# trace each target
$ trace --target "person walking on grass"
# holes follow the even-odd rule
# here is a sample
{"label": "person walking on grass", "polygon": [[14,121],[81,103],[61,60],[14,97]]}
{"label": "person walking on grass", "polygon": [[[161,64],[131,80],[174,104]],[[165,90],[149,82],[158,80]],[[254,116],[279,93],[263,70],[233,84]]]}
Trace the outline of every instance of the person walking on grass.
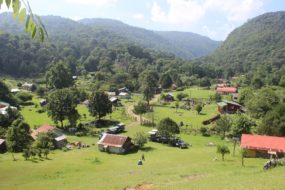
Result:
{"label": "person walking on grass", "polygon": [[141,159],[143,161],[145,161],[145,157],[144,154],[142,154]]}

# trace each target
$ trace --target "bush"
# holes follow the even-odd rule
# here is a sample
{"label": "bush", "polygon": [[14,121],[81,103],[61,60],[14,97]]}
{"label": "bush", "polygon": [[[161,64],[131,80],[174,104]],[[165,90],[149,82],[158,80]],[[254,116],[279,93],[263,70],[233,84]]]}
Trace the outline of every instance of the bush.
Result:
{"label": "bush", "polygon": [[202,135],[202,136],[209,137],[210,135],[209,131],[206,127],[202,127],[201,126],[200,131]]}
{"label": "bush", "polygon": [[136,145],[140,148],[141,148],[146,144],[148,139],[146,135],[147,134],[145,134],[142,132],[137,132],[134,137],[133,140],[135,145]]}
{"label": "bush", "polygon": [[182,93],[178,93],[176,97],[180,102],[183,98],[189,97],[188,96],[188,94]]}
{"label": "bush", "polygon": [[22,101],[25,102],[31,100],[32,100],[32,95],[30,93],[26,92],[19,92],[15,95],[16,97],[17,98]]}

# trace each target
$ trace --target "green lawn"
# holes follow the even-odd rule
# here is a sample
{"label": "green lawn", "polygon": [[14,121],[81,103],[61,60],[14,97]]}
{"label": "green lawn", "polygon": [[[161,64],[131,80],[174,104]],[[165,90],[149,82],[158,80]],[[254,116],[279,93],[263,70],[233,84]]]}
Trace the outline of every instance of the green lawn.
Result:
{"label": "green lawn", "polygon": [[[54,124],[54,122],[48,117],[47,112],[41,113],[39,113],[36,111],[42,108],[39,105],[40,98],[38,98],[34,96],[32,102],[36,105],[27,106],[23,106],[20,111],[24,118],[27,123],[33,128],[39,126],[43,124]],[[109,114],[106,118],[106,119],[110,119],[115,121],[122,122],[126,124],[130,123],[131,121],[125,114],[124,107],[119,107],[115,109],[114,109],[112,114]],[[90,116],[88,109],[85,105],[79,104],[77,108],[81,116],[82,116],[78,122],[85,123],[89,121],[95,120],[95,118]],[[68,121],[65,121],[65,124],[68,124]]]}
{"label": "green lawn", "polygon": [[183,91],[179,91],[173,92],[173,95],[176,97],[177,94],[182,92],[188,94],[189,98],[206,99],[210,98],[208,97],[215,94],[215,91],[211,89],[206,89],[199,87],[192,87],[187,89],[186,89]]}
{"label": "green lawn", "polygon": [[[232,144],[223,142],[217,137],[206,137],[187,135],[182,134],[181,137],[193,146],[188,149],[183,150],[156,143],[149,143],[146,145],[147,149],[144,153],[146,160],[143,166],[137,166],[137,162],[141,155],[141,151],[132,154],[124,155],[117,155],[104,153],[98,151],[96,145],[86,149],[77,149],[66,152],[58,150],[49,155],[50,160],[37,161],[36,163],[29,161],[25,161],[20,154],[16,155],[17,161],[13,162],[10,154],[0,155],[0,189],[14,190],[18,189],[25,190],[32,190],[36,189],[47,190],[51,189],[56,190],[79,190],[86,189],[113,190],[123,189],[126,187],[133,187],[139,184],[152,184],[150,189],[176,189],[180,190],[197,189],[207,189],[211,190],[216,189],[283,189],[285,183],[284,179],[285,175],[285,168],[280,167],[263,173],[262,166],[265,161],[264,159],[245,159],[245,167],[241,167],[241,161],[239,156],[226,155],[224,163],[216,153],[216,147],[206,147],[205,144],[209,142],[213,142],[218,144],[225,143],[232,148]],[[97,142],[97,138],[85,137],[69,137],[69,141],[80,141],[91,144]],[[131,135],[138,131],[147,131],[151,128],[143,127],[129,128],[127,134]],[[220,160],[214,161],[215,156]]]}
{"label": "green lawn", "polygon": [[[266,160],[262,159],[245,159],[245,167],[241,167],[241,160],[239,154],[239,147],[236,151],[236,156],[228,155],[225,156],[225,161],[221,161],[221,156],[216,153],[216,147],[208,147],[204,145],[210,142],[217,144],[227,144],[233,151],[233,146],[231,142],[222,141],[218,136],[206,137],[183,134],[179,134],[182,139],[193,146],[188,149],[180,149],[157,143],[148,142],[145,151],[123,155],[108,154],[103,152],[98,151],[96,144],[99,138],[93,137],[84,137],[68,136],[69,143],[79,141],[90,144],[91,148],[81,149],[76,149],[65,152],[60,150],[56,150],[49,155],[49,160],[45,160],[25,161],[21,154],[16,154],[17,161],[13,161],[10,153],[0,154],[0,190],[83,190],[122,190],[127,187],[134,187],[140,184],[149,184],[150,189],[155,190],[166,190],[164,189],[185,190],[193,189],[198,190],[228,190],[251,189],[258,190],[277,189],[275,190],[283,189],[285,185],[285,167],[279,167],[266,172],[261,169]],[[163,107],[157,106],[154,107],[154,116],[157,121],[165,117],[170,117],[177,122],[183,121],[187,125],[197,128],[201,126],[201,122],[217,113],[216,104],[209,104],[204,107],[201,116],[194,111],[187,111],[179,109],[177,114],[175,109],[170,106]],[[40,114],[36,112],[35,106],[26,106],[21,111],[26,121],[32,126],[39,125],[45,123],[52,123],[45,113]],[[110,119],[128,123],[132,121],[125,116],[123,108],[119,108],[113,112]],[[124,134],[133,137],[136,132],[141,131],[146,133],[153,128],[148,127],[139,126],[127,128]],[[207,98],[214,91],[206,91],[196,88],[192,89],[191,96]],[[81,122],[93,120],[89,115],[87,108],[79,104],[78,109],[81,115],[86,115],[86,118],[83,117]],[[143,166],[138,166],[137,162],[140,158],[143,152],[146,159]],[[142,96],[134,96],[133,100],[137,102]],[[123,101],[124,106],[132,103],[131,102]],[[34,97],[33,101],[36,103],[40,100]],[[151,113],[146,116],[151,118]],[[198,96],[200,91],[201,96]]]}
{"label": "green lawn", "polygon": [[153,115],[156,124],[157,123],[162,119],[166,117],[169,117],[175,121],[179,124],[182,121],[184,124],[197,129],[201,127],[202,125],[202,121],[203,121],[212,117],[218,114],[217,108],[217,104],[210,104],[204,106],[202,111],[199,115],[195,110],[189,110],[179,109],[178,108],[177,113],[175,108],[171,108],[170,106],[154,106],[154,113],[149,113],[145,114],[147,118],[151,119]]}

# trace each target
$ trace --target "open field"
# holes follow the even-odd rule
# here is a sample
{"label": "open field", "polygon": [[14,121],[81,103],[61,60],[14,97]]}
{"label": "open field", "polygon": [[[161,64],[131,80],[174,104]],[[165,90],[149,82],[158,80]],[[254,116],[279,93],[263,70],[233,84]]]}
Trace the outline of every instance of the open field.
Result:
{"label": "open field", "polygon": [[[150,119],[154,118],[154,122],[157,123],[162,119],[166,117],[169,117],[179,124],[181,123],[182,121],[184,125],[188,125],[191,128],[195,129],[199,129],[202,125],[202,121],[206,120],[218,114],[217,105],[217,104],[213,102],[205,105],[203,108],[202,112],[198,115],[194,108],[188,111],[188,110],[183,109],[179,108],[176,112],[175,103],[175,101],[171,103],[166,105],[161,105],[158,103],[153,106],[154,112],[149,113],[145,114],[145,117]],[[210,96],[215,94],[215,90],[206,90],[201,88],[195,87],[193,87],[180,92],[173,92],[173,94],[176,98],[177,93],[182,93],[189,94],[187,95],[191,98],[201,99],[205,99],[208,100]],[[179,101],[179,107],[180,107],[184,104],[182,100],[180,103]]]}
{"label": "open field", "polygon": [[[126,155],[118,155],[103,153],[98,151],[96,145],[86,149],[77,149],[65,152],[58,150],[49,155],[50,160],[46,160],[34,162],[30,161],[24,161],[23,157],[18,153],[16,156],[18,160],[14,162],[9,154],[0,155],[0,189],[14,190],[18,189],[25,190],[32,190],[36,189],[47,190],[51,189],[56,190],[69,190],[86,189],[113,190],[123,189],[126,187],[134,187],[140,184],[149,184],[150,189],[182,189],[180,190],[196,189],[282,189],[285,184],[284,178],[285,176],[284,168],[280,167],[266,172],[262,170],[264,159],[245,159],[245,167],[241,167],[241,161],[237,151],[237,156],[226,155],[224,163],[216,153],[216,147],[206,147],[205,144],[209,142],[213,142],[218,144],[223,143],[218,137],[211,137],[191,136],[182,134],[181,138],[194,146],[183,150],[156,143],[147,143],[144,153],[146,160],[143,166],[137,166],[137,161],[141,155],[141,151]],[[97,142],[98,138],[84,137],[69,137],[69,141],[80,141],[91,144]],[[140,127],[129,128],[127,134],[133,135],[137,131],[148,131],[150,128],[138,126]],[[228,145],[232,148],[232,144],[228,142]],[[217,161],[212,160],[217,157]]]}
{"label": "open field", "polygon": [[[16,154],[17,161],[13,161],[10,153],[0,154],[0,190],[39,190],[90,190],[122,190],[128,188],[135,188],[142,184],[145,190],[173,190],[187,190],[191,189],[206,190],[226,190],[230,189],[234,190],[245,189],[263,190],[270,189],[283,189],[285,185],[285,167],[280,167],[264,172],[262,167],[266,160],[257,158],[245,159],[245,167],[241,166],[240,150],[237,148],[235,157],[231,154],[225,156],[225,161],[221,161],[221,155],[216,153],[216,147],[209,147],[205,145],[210,142],[217,144],[226,144],[233,152],[233,142],[222,141],[218,136],[204,137],[198,135],[180,134],[179,136],[185,141],[193,146],[188,149],[181,149],[162,144],[150,142],[147,143],[144,150],[124,155],[120,155],[110,154],[98,151],[96,144],[99,138],[95,137],[84,137],[68,136],[68,142],[75,142],[79,141],[91,145],[91,148],[75,149],[66,152],[59,150],[51,152],[48,160],[44,159],[31,161],[25,161],[21,154]],[[174,105],[160,106],[158,105],[154,106],[154,117],[156,122],[165,117],[170,117],[177,122],[183,121],[184,125],[198,129],[201,125],[202,121],[209,118],[217,113],[216,104],[213,103],[205,105],[200,116],[193,110],[188,111],[180,109],[170,108]],[[33,105],[24,107],[21,111],[25,119],[32,127],[45,123],[54,124],[47,116],[46,112],[40,114],[36,112],[37,108]],[[124,108],[119,108],[106,118],[126,123],[127,124],[132,122],[124,113]],[[136,132],[141,131],[146,133],[152,129],[149,127],[137,126],[127,127],[124,134],[133,137]],[[93,120],[89,115],[87,108],[83,105],[78,105],[79,114],[87,116],[82,118],[81,122],[85,122]],[[134,96],[132,101],[122,101],[126,107],[140,100],[142,96]],[[197,88],[192,88],[191,97],[199,98],[198,95],[201,90]],[[142,152],[145,156],[146,160],[142,166],[138,166],[136,162],[140,159]],[[214,91],[203,91],[203,98],[208,98]],[[39,99],[34,96],[33,103],[38,104]],[[151,118],[153,114],[145,114],[146,117]]]}

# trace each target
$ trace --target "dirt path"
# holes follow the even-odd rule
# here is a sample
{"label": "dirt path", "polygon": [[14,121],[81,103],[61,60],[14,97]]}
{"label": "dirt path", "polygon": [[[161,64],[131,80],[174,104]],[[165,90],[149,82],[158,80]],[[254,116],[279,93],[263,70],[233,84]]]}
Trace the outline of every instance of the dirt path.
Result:
{"label": "dirt path", "polygon": [[[130,127],[135,127],[139,125],[140,125],[140,116],[136,114],[133,112],[134,106],[134,104],[132,104],[128,106],[126,110],[128,116],[132,118],[134,121],[126,126],[127,128]],[[153,104],[157,102],[160,96],[160,94],[156,94],[158,95],[155,95],[153,99],[150,102],[150,104]],[[145,120],[149,120],[146,118],[142,117],[143,122]]]}

